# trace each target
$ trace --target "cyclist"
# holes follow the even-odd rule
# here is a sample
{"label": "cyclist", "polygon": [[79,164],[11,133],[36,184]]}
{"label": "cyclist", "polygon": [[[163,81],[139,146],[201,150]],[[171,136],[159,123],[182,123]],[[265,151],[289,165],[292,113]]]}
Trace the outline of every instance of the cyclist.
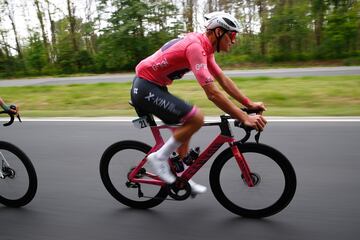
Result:
{"label": "cyclist", "polygon": [[5,111],[11,113],[15,115],[18,111],[18,110],[17,106],[16,109],[11,109],[9,105],[8,106],[0,96],[0,105],[3,109]]}
{"label": "cyclist", "polygon": [[[204,120],[204,115],[197,107],[190,104],[168,92],[167,87],[174,79],[179,79],[187,72],[191,70],[210,101],[225,112],[247,125],[259,131],[263,130],[266,124],[266,119],[262,115],[249,116],[238,107],[221,92],[215,83],[214,79],[218,82],[225,92],[249,109],[264,111],[267,110],[262,102],[253,102],[242,93],[231,79],[226,76],[215,61],[214,52],[228,52],[236,40],[236,35],[240,30],[240,26],[236,18],[226,12],[215,12],[205,15],[206,23],[206,31],[202,33],[189,33],[184,37],[172,40],[168,42],[152,55],[141,61],[136,67],[136,76],[133,81],[131,92],[131,98],[134,105],[140,113],[150,113],[158,117],[166,124],[183,123],[180,127],[175,130],[173,134],[159,150],[149,155],[148,159],[155,172],[161,179],[170,184],[177,179],[171,171],[167,160],[176,149],[180,157],[184,157],[188,150],[188,144],[192,135],[202,127]],[[206,187],[188,180],[194,194],[206,192]]]}

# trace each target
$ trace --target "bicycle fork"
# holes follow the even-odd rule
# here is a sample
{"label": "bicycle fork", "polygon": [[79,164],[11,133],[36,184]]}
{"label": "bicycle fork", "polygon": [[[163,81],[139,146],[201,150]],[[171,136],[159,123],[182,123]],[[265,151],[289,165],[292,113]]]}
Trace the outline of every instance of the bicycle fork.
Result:
{"label": "bicycle fork", "polygon": [[250,169],[243,155],[239,150],[236,144],[232,143],[231,142],[230,146],[237,163],[238,163],[239,166],[242,173],[243,178],[246,183],[249,187],[254,187],[254,183],[252,178],[251,175]]}

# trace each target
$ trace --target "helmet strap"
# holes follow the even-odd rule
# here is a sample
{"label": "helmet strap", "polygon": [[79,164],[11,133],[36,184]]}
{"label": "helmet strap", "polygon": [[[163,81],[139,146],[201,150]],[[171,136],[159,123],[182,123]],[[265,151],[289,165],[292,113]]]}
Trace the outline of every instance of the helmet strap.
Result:
{"label": "helmet strap", "polygon": [[227,30],[223,29],[222,28],[223,32],[220,36],[217,36],[216,32],[215,31],[216,27],[215,29],[213,29],[215,36],[217,40],[217,52],[220,52],[220,42],[224,35],[226,34]]}

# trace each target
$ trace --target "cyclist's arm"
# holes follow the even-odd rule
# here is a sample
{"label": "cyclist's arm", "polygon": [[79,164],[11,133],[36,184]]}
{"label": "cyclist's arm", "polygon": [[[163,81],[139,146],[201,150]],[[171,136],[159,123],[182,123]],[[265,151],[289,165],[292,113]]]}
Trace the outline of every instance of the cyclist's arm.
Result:
{"label": "cyclist's arm", "polygon": [[207,57],[205,52],[201,45],[198,43],[193,43],[187,47],[186,52],[186,57],[189,63],[191,69],[200,85],[203,86],[214,82],[214,79],[211,73],[209,72],[207,62]]}
{"label": "cyclist's arm", "polygon": [[246,121],[248,117],[246,113],[241,110],[231,101],[222,93],[216,85],[215,83],[204,85],[203,88],[209,100],[213,102],[215,105],[234,118],[235,118],[243,122],[245,122]]}
{"label": "cyclist's arm", "polygon": [[218,82],[223,89],[232,97],[237,101],[242,104],[246,107],[251,107],[252,103],[250,99],[246,97],[244,93],[239,89],[233,81],[222,72],[220,72],[216,77],[217,82]]}
{"label": "cyclist's arm", "polygon": [[232,97],[247,108],[257,110],[264,111],[266,110],[265,105],[261,102],[253,102],[248,98],[245,95],[236,85],[229,77],[225,76],[225,75],[221,69],[217,64],[215,61],[214,55],[210,55],[209,57],[208,55],[208,60],[209,70],[219,83],[224,90]]}
{"label": "cyclist's arm", "polygon": [[223,72],[221,72],[221,73],[217,75],[216,79],[224,90],[232,97],[240,103],[246,107],[250,109],[257,110],[261,112],[266,110],[266,108],[263,102],[254,102],[245,96],[242,92],[236,85],[229,77],[225,76]]}
{"label": "cyclist's arm", "polygon": [[17,106],[13,105],[15,106],[15,109],[11,108],[11,106],[7,105],[1,97],[0,98],[0,105],[3,110],[8,113],[16,114],[18,111],[19,110]]}
{"label": "cyclist's arm", "polygon": [[215,83],[212,83],[202,86],[209,100],[213,102],[214,104],[232,117],[237,119],[244,123],[246,125],[254,128],[257,130],[262,131],[264,128],[267,122],[263,116],[261,115],[257,115],[249,116],[228,99],[219,89],[216,85]]}
{"label": "cyclist's arm", "polygon": [[207,58],[205,52],[202,48],[200,44],[194,43],[188,47],[186,54],[191,68],[200,85],[202,86],[209,100],[213,102],[214,104],[234,118],[238,119],[246,125],[250,126],[258,130],[261,130],[265,127],[266,121],[263,117],[259,115],[255,116],[249,116],[228,99],[218,88],[214,82],[213,78],[208,69],[207,62]]}
{"label": "cyclist's arm", "polygon": [[1,97],[0,98],[0,105],[3,110],[8,111],[9,111],[9,106],[5,104],[5,103]]}
{"label": "cyclist's arm", "polygon": [[[218,107],[233,117],[243,122],[247,120],[247,114],[239,109],[236,105],[227,98],[219,89],[214,82],[213,75],[209,72],[208,65],[208,57],[200,44],[194,43],[189,46],[188,47],[186,52],[188,61],[193,72],[200,85],[202,86],[209,100],[211,101]],[[214,67],[210,66],[212,72],[214,71]],[[209,64],[212,65],[212,63]],[[214,56],[209,56],[210,57]]]}

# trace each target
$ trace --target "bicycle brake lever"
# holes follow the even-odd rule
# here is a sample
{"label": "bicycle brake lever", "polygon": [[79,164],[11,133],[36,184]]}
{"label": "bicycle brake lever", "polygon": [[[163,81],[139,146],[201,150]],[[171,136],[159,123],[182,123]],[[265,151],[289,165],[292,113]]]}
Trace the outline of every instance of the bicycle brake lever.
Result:
{"label": "bicycle brake lever", "polygon": [[237,127],[242,128],[245,132],[246,133],[245,136],[238,142],[244,143],[249,139],[251,135],[251,131],[254,130],[254,129],[245,125],[237,120],[235,120],[234,125]]}
{"label": "bicycle brake lever", "polygon": [[4,123],[3,126],[7,126],[11,125],[14,121],[14,116],[12,115],[10,115],[10,121],[8,123]]}
{"label": "bicycle brake lever", "polygon": [[[16,116],[12,114],[7,111],[1,111],[0,114],[5,113],[9,115],[10,119],[10,121],[6,123],[3,124],[3,126],[10,126],[14,121],[15,117],[13,116]],[[20,117],[20,114],[16,114],[17,119],[18,117],[19,122],[23,122],[22,121]]]}
{"label": "bicycle brake lever", "polygon": [[251,130],[247,129],[244,128],[244,129],[246,133],[246,135],[239,141],[242,143],[244,143],[250,138],[251,134]]}

